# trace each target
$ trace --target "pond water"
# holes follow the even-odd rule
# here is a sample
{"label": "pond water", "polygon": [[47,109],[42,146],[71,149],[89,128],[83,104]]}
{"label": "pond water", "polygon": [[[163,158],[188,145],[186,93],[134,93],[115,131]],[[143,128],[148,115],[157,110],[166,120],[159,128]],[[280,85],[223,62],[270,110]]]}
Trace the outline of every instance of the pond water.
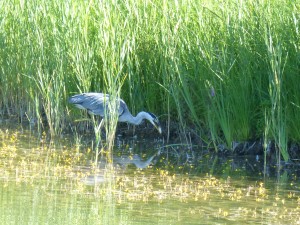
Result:
{"label": "pond water", "polygon": [[[187,148],[183,150],[178,148],[174,145],[167,146],[157,142],[144,148],[144,142],[135,140],[126,141],[119,138],[116,142],[113,164],[108,164],[104,157],[99,157],[99,162],[95,163],[95,152],[91,151],[89,146],[68,138],[52,141],[48,140],[45,135],[39,138],[27,131],[19,129],[0,129],[0,218],[1,224],[156,224],[300,224],[300,183],[297,174],[292,171],[263,170],[263,163],[258,159],[222,159],[203,154],[197,156]],[[183,155],[187,156],[182,162],[179,158]],[[187,152],[178,156],[181,151]]]}

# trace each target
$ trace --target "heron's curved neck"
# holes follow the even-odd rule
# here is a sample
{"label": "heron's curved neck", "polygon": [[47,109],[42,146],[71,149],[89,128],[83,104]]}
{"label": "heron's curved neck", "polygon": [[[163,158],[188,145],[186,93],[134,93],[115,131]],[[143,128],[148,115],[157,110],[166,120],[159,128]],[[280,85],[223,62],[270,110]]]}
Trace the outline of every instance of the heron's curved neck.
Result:
{"label": "heron's curved neck", "polygon": [[139,125],[144,119],[146,119],[150,121],[149,117],[151,116],[147,113],[143,111],[141,112],[140,112],[134,117],[133,115],[129,122],[135,125]]}

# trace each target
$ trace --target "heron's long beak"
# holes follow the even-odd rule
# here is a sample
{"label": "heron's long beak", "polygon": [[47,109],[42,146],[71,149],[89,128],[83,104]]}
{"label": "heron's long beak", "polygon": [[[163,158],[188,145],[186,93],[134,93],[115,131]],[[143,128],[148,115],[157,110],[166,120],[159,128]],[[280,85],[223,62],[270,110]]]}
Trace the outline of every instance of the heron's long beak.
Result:
{"label": "heron's long beak", "polygon": [[159,133],[162,134],[162,130],[160,126],[158,127],[156,127]]}
{"label": "heron's long beak", "polygon": [[162,130],[159,122],[154,121],[153,126],[154,124],[154,126],[158,131],[161,135],[162,131]]}

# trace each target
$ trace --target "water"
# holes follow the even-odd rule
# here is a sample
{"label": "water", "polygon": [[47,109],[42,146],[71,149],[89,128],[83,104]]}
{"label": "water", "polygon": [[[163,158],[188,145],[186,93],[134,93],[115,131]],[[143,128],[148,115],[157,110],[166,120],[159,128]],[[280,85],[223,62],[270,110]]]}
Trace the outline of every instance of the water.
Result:
{"label": "water", "polygon": [[[197,166],[194,162],[183,164],[178,161],[172,164],[173,159],[171,152],[164,151],[157,155],[162,148],[153,147],[144,151],[141,144],[133,143],[120,144],[116,150],[115,163],[113,169],[107,167],[104,159],[95,167],[93,152],[88,150],[88,146],[84,147],[63,139],[52,143],[45,137],[37,138],[26,131],[12,130],[1,130],[0,135],[0,224],[155,224],[300,224],[300,183],[297,175],[292,172],[283,172],[277,177],[263,175],[259,161],[254,162],[244,159],[217,159],[206,156],[201,158],[202,167]],[[156,165],[145,168],[145,163],[149,159]],[[140,154],[129,156],[125,154],[131,152]],[[140,164],[145,169],[137,169]]]}

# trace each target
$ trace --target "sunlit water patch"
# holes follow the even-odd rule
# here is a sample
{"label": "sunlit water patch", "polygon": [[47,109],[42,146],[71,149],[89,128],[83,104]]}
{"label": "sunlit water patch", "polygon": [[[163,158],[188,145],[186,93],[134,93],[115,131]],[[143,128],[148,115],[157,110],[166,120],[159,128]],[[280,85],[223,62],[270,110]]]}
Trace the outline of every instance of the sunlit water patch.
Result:
{"label": "sunlit water patch", "polygon": [[[149,159],[154,160],[157,150],[146,157],[116,155],[112,165],[106,164],[105,159],[100,159],[97,165],[93,162],[93,151],[87,150],[81,150],[66,141],[52,143],[44,137],[38,138],[25,133],[1,130],[0,157],[0,220],[2,224],[255,224],[300,224],[300,203],[299,182],[297,178],[281,181],[275,179],[244,176],[216,176],[212,173],[181,173],[158,166],[149,167],[144,165]],[[143,165],[139,170],[137,165]]]}

